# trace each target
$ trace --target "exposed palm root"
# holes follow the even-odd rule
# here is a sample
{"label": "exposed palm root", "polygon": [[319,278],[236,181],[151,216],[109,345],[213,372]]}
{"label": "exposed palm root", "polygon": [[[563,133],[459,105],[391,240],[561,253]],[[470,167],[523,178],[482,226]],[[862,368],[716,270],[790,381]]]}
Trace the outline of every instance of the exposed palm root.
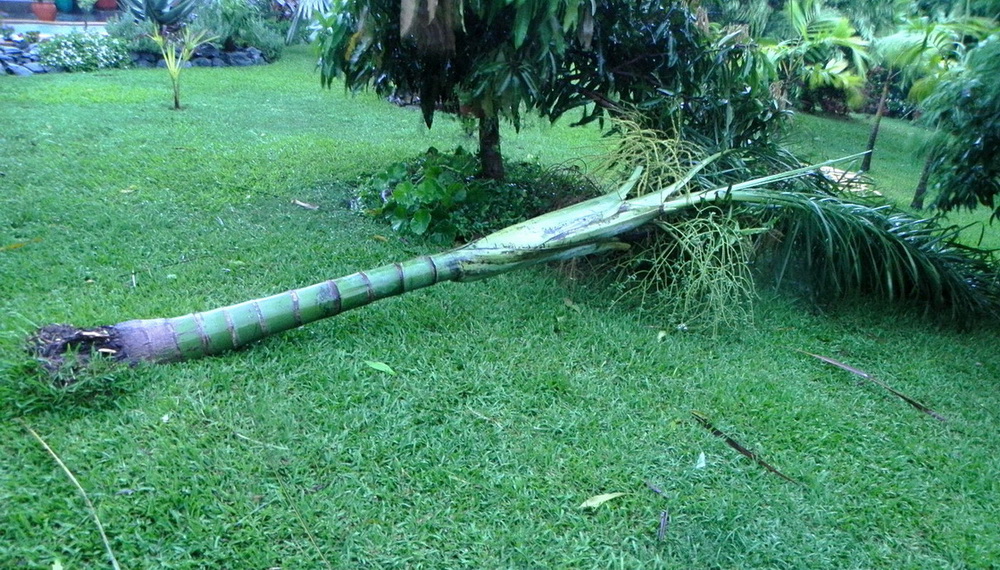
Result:
{"label": "exposed palm root", "polygon": [[119,359],[123,353],[122,344],[114,327],[105,326],[88,329],[83,329],[61,324],[52,324],[41,328],[28,339],[29,350],[49,373],[56,373],[67,368],[84,368],[94,355],[99,355]]}

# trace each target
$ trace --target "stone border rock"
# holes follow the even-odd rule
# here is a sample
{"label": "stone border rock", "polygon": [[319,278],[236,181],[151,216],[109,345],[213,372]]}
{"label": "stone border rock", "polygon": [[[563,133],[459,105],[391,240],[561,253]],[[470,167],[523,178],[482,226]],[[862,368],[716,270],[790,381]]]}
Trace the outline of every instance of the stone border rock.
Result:
{"label": "stone border rock", "polygon": [[[30,44],[24,41],[1,40],[0,45],[0,67],[5,75],[24,76],[65,71],[61,68],[41,65],[37,44]],[[223,51],[211,44],[203,44],[194,51],[191,61],[185,66],[208,67],[216,67],[265,65],[269,63],[258,48],[252,47],[230,51]],[[143,53],[132,53],[132,66],[142,68],[165,67],[165,62],[159,54]]]}
{"label": "stone border rock", "polygon": [[[209,43],[201,45],[193,51],[191,60],[185,65],[189,67],[223,67],[232,66],[241,67],[257,65],[264,65],[268,63],[259,49],[251,47],[229,51],[223,51]],[[156,67],[165,67],[165,63],[160,54],[144,53],[133,53],[132,58],[133,66],[145,68]]]}
{"label": "stone border rock", "polygon": [[28,44],[24,42],[16,42],[4,40],[0,42],[0,66],[5,74],[19,76],[30,76],[35,74],[52,72],[61,70],[42,65],[39,61],[39,57],[36,44]]}

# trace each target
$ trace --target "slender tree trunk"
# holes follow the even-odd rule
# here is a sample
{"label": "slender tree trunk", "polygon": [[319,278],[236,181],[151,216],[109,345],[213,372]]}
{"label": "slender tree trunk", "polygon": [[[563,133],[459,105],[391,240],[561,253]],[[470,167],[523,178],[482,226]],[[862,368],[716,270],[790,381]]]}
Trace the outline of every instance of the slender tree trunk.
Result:
{"label": "slender tree trunk", "polygon": [[872,156],[879,132],[880,124],[886,110],[886,103],[891,83],[896,74],[890,73],[886,80],[882,90],[876,113],[874,118],[874,122],[871,130],[866,149],[867,153],[864,157],[860,169],[863,172],[868,172],[871,167]]}
{"label": "slender tree trunk", "polygon": [[927,192],[928,183],[932,164],[932,156],[928,156],[926,160],[911,203],[910,207],[917,210],[922,210],[924,206],[924,199]]}
{"label": "slender tree trunk", "polygon": [[479,120],[479,132],[481,171],[482,177],[497,180],[503,180],[505,176],[504,166],[500,146],[500,138],[499,117],[495,114],[490,115],[482,114]]}

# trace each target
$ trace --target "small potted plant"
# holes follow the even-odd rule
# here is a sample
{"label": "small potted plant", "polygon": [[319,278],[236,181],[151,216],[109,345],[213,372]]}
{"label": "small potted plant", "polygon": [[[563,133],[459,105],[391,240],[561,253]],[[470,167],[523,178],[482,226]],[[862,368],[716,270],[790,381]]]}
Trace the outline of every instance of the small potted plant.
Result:
{"label": "small potted plant", "polygon": [[57,8],[58,12],[62,13],[67,14],[74,12],[75,8],[75,0],[54,0]]}
{"label": "small potted plant", "polygon": [[31,8],[33,13],[38,20],[43,21],[54,21],[56,18],[57,8],[53,1],[54,0],[37,0],[32,3]]}
{"label": "small potted plant", "polygon": [[77,0],[77,4],[80,9],[83,13],[84,17],[84,29],[86,30],[88,28],[88,24],[89,16],[93,13],[94,6],[97,0]]}

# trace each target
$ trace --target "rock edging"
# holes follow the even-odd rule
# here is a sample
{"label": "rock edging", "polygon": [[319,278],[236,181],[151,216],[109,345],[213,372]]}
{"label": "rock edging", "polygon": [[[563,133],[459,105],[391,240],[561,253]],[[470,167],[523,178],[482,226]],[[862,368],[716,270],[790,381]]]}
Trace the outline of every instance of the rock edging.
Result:
{"label": "rock edging", "polygon": [[[33,44],[22,41],[5,41],[0,41],[0,69],[5,75],[24,76],[65,71],[61,68],[46,66],[40,63],[40,56],[38,52],[38,44]],[[240,67],[269,64],[260,49],[253,47],[244,48],[231,51],[223,51],[211,44],[202,44],[193,53],[192,58],[185,67]],[[132,66],[139,68],[165,67],[165,62],[160,54],[133,52],[132,57]]]}
{"label": "rock edging", "polygon": [[37,44],[28,44],[21,42],[1,41],[0,46],[0,67],[5,74],[19,76],[30,76],[35,74],[59,71],[58,69],[42,65],[40,59],[37,48]]}

